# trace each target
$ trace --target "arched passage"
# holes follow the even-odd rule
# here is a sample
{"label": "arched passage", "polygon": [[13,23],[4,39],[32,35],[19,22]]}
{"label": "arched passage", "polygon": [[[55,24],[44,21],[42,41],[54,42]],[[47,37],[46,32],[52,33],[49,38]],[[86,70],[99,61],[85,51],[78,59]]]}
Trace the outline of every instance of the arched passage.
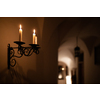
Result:
{"label": "arched passage", "polygon": [[[74,49],[76,46],[76,37],[69,37],[71,38],[67,38],[67,40],[61,45],[60,46],[58,50],[58,62],[61,61],[65,63],[68,67],[68,70],[69,72],[68,71],[69,75],[67,75],[71,77],[71,75],[72,69],[73,71],[76,67],[77,69],[75,58]],[[81,49],[81,52],[85,52],[85,54],[86,54],[90,55],[89,54],[88,50],[83,40],[79,38],[78,40],[79,44],[78,44]]]}
{"label": "arched passage", "polygon": [[[74,49],[76,46],[76,37],[80,37],[79,38],[78,44],[82,51],[84,51],[84,71],[85,83],[92,83],[92,79],[91,76],[94,77],[95,77],[94,79],[95,81],[97,75],[92,75],[92,72],[94,72],[94,69],[98,74],[98,70],[95,69],[98,69],[100,68],[95,65],[94,64],[94,48],[95,44],[92,44],[91,42],[92,41],[94,43],[96,42],[97,38],[94,39],[94,36],[98,37],[100,32],[99,26],[100,22],[100,20],[97,19],[99,18],[48,18],[44,19],[42,39],[42,47],[41,49],[43,50],[42,54],[43,54],[44,76],[44,80],[46,80],[45,83],[56,83],[57,75],[57,68],[58,52],[62,52],[63,54],[64,47],[63,50],[59,51],[60,50],[59,47],[63,45],[66,41],[67,43],[66,45],[68,46],[69,41],[70,43],[69,47],[65,48],[66,51],[69,52],[67,58],[71,58],[72,60],[72,68],[74,68],[75,61],[74,54]],[[91,43],[87,44],[89,42]],[[91,39],[91,41],[89,40]],[[91,72],[90,70],[91,68]],[[91,44],[91,47],[90,45]],[[55,77],[52,77],[53,76]]]}

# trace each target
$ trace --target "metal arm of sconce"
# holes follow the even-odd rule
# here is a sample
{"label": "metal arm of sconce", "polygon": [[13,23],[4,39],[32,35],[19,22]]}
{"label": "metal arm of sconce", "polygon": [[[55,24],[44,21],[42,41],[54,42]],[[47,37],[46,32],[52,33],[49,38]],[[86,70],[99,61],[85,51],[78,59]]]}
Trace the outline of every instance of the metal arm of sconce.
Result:
{"label": "metal arm of sconce", "polygon": [[[13,57],[21,58],[23,55],[26,56],[30,56],[34,53],[33,52],[37,54],[39,54],[39,48],[41,47],[37,47],[40,45],[36,44],[28,44],[32,47],[23,47],[22,45],[26,43],[22,42],[16,41],[13,43],[15,43],[19,46],[17,47],[10,47],[10,44],[8,44],[8,69],[10,69],[10,66],[13,67],[16,65],[16,61]],[[17,49],[17,54],[20,56],[16,56],[15,54],[15,50],[13,49]]]}

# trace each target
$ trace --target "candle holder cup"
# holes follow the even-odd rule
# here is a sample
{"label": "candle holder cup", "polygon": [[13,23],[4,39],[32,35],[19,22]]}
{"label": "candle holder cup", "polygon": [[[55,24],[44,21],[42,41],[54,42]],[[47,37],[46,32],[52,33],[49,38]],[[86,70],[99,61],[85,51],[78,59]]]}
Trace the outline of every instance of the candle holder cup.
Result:
{"label": "candle holder cup", "polygon": [[24,42],[18,41],[14,41],[14,43],[18,44],[20,46],[26,43]]}
{"label": "candle holder cup", "polygon": [[41,47],[37,47],[40,45],[36,44],[29,44],[32,48],[36,54],[39,54],[39,48]]}
{"label": "candle holder cup", "polygon": [[14,44],[15,42],[18,46],[18,51],[22,49],[22,45],[26,43],[24,42],[18,41],[14,41]]}

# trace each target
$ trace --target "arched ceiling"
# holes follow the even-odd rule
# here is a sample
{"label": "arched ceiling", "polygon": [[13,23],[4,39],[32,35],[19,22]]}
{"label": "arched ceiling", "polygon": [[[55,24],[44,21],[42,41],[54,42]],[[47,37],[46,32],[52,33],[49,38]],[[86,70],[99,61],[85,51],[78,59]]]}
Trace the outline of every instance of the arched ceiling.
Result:
{"label": "arched ceiling", "polygon": [[[90,54],[91,54],[93,46],[96,41],[100,36],[99,33],[100,35],[100,27],[99,29],[100,23],[100,18],[95,18],[89,17],[91,18],[87,17],[88,18],[84,17],[39,17],[37,18],[40,29],[41,35],[41,37],[43,37],[42,41],[49,41],[51,37],[54,33],[53,32],[54,30],[58,30],[59,40],[59,44],[60,42],[59,46],[60,46],[64,43],[68,41],[69,41],[70,37],[74,37],[74,38],[78,36],[79,38],[83,40],[83,41],[87,47]],[[66,44],[68,49],[72,52],[73,55],[72,49],[75,47],[76,42],[75,44],[75,39],[72,40]],[[45,33],[47,34],[42,34]]]}
{"label": "arched ceiling", "polygon": [[63,22],[58,26],[59,38],[60,43],[59,46],[58,53],[58,57],[59,59],[65,61],[63,62],[68,63],[67,61],[68,59],[66,58],[68,58],[72,61],[71,64],[72,62],[71,66],[68,67],[72,68],[76,66],[74,66],[75,63],[73,57],[74,59],[74,49],[76,46],[76,37],[78,37],[78,44],[81,49],[88,50],[88,51],[91,56],[94,46],[94,45],[99,38],[100,40],[100,27],[99,29],[100,22],[100,18],[81,18],[81,21],[80,19],[78,20],[72,20],[68,22],[68,21]]}
{"label": "arched ceiling", "polygon": [[[58,42],[59,40],[59,48],[58,52],[61,52],[64,56],[64,52],[68,51],[67,55],[69,55],[69,58],[73,59],[74,55],[74,49],[76,45],[76,37],[80,37],[78,38],[81,39],[84,43],[88,50],[90,54],[90,56],[94,45],[94,44],[100,36],[99,33],[100,35],[100,27],[99,29],[100,22],[100,18],[87,18],[83,17],[85,18],[79,17],[45,17],[43,18],[37,18],[41,34],[43,44],[48,45],[49,41],[54,34],[55,34],[54,31],[57,30],[59,39]],[[78,41],[78,45],[79,43],[81,48],[83,46],[80,44],[83,44],[79,42],[81,41]]]}
{"label": "arched ceiling", "polygon": [[[76,38],[74,37],[78,37],[83,40],[83,41],[88,49],[88,50],[91,56],[91,53],[93,49],[94,44],[96,41],[100,36],[99,33],[100,35],[100,27],[99,29],[100,22],[100,18],[81,18],[81,20],[70,21],[69,20],[70,24],[66,22],[68,21],[62,23],[62,24],[59,25],[59,31],[60,41],[60,45],[63,49],[65,47],[69,49],[70,49],[71,53],[73,51],[72,49],[74,48],[76,43],[75,39],[71,39],[70,41],[68,40],[72,37]],[[67,26],[69,25],[70,27]]]}

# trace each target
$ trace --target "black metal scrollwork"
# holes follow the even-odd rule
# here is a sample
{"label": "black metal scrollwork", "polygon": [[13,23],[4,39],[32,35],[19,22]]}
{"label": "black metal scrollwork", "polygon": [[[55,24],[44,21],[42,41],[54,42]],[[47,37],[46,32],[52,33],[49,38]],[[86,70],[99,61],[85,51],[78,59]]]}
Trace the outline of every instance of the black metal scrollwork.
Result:
{"label": "black metal scrollwork", "polygon": [[10,64],[13,68],[16,64],[16,60],[15,59],[11,59],[10,62]]}
{"label": "black metal scrollwork", "polygon": [[[15,41],[14,43],[18,44],[18,47],[10,47],[10,44],[8,44],[8,68],[9,70],[11,65],[13,68],[16,64],[16,61],[14,57],[20,58],[24,55],[25,56],[30,56],[34,53],[33,52],[37,54],[39,54],[39,48],[41,47],[37,47],[40,45],[34,44],[28,44],[32,47],[22,47],[21,45],[26,43],[22,42],[17,41],[19,42]],[[15,55],[15,50],[13,49],[17,49],[17,55]]]}

